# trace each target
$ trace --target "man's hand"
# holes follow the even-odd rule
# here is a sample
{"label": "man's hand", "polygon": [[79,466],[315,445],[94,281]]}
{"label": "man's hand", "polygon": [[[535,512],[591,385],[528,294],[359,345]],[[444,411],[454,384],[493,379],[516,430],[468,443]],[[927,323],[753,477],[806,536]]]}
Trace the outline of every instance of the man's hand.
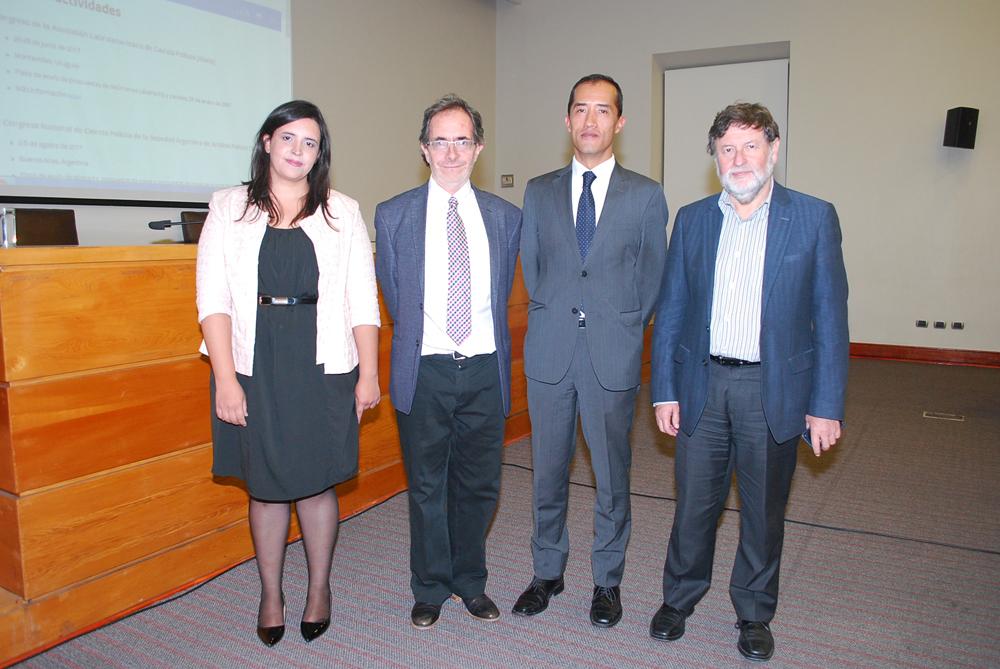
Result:
{"label": "man's hand", "polygon": [[680,413],[679,404],[675,402],[671,402],[658,405],[654,408],[657,425],[660,431],[671,436],[676,436],[680,425]]}
{"label": "man's hand", "polygon": [[811,442],[811,446],[815,456],[819,457],[823,452],[829,450],[841,436],[841,424],[839,420],[814,417],[806,414],[805,419],[810,436]]}

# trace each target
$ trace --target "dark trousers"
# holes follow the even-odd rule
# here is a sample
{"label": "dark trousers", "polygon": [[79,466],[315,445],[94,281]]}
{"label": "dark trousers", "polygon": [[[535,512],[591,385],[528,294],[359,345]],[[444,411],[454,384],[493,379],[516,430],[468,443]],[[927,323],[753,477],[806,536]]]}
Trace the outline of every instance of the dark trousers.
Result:
{"label": "dark trousers", "polygon": [[594,507],[594,532],[591,555],[592,572],[595,585],[616,586],[620,584],[624,568],[625,554],[631,531],[630,482],[631,453],[629,435],[633,419],[637,387],[622,391],[609,391],[601,386],[592,365],[585,330],[580,328],[569,372],[561,381],[551,384],[528,379],[527,388],[529,411],[532,422],[533,498],[534,525],[531,543],[535,577],[554,580],[562,575],[568,559],[569,539],[566,523],[570,464],[576,447],[576,428],[578,415],[589,451],[597,489]]}
{"label": "dark trousers", "polygon": [[409,486],[411,588],[417,602],[440,604],[453,593],[468,598],[483,594],[487,577],[485,561],[485,537],[497,505],[505,424],[496,353],[457,361],[448,356],[425,356],[421,358],[413,404],[409,414],[396,413],[404,462]]}
{"label": "dark trousers", "polygon": [[718,520],[727,496],[732,473],[735,468],[740,499],[740,539],[730,582],[730,595],[739,620],[770,622],[777,606],[780,562],[784,529],[784,513],[796,464],[797,439],[775,443],[766,423],[761,402],[761,370],[759,366],[727,367],[712,362],[710,366],[707,405],[692,436],[680,431],[677,436],[675,467],[678,500],[667,553],[663,582],[664,602],[688,614],[710,587]]}

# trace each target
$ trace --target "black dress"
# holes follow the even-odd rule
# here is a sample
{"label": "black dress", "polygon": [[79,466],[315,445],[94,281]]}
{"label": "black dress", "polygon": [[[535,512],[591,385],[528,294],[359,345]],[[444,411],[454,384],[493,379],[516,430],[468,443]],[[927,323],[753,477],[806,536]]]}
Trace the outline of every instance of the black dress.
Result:
{"label": "black dress", "polygon": [[[316,365],[317,316],[315,304],[289,306],[258,305],[252,377],[236,374],[247,399],[247,427],[240,427],[221,421],[214,412],[215,387],[212,379],[212,427],[215,476],[241,477],[254,498],[270,501],[286,501],[311,496],[358,474],[358,425],[354,408],[354,390],[358,376],[357,368],[346,374],[324,374],[323,364]],[[301,228],[282,229],[267,227],[259,253],[258,293],[273,296],[302,296],[317,294],[319,271],[313,244]]]}

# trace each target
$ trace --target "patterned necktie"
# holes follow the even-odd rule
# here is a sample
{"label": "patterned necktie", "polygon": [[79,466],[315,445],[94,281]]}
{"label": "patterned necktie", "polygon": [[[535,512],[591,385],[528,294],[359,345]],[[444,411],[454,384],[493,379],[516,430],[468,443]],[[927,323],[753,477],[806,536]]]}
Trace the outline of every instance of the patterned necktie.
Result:
{"label": "patterned necktie", "polygon": [[446,332],[457,345],[461,345],[471,334],[471,280],[468,245],[464,226],[457,210],[458,202],[455,197],[450,197],[447,215],[448,260],[448,288]]}
{"label": "patterned necktie", "polygon": [[576,228],[576,233],[580,252],[581,260],[585,261],[589,252],[596,230],[596,210],[594,198],[590,187],[597,176],[593,172],[588,171],[583,174],[583,187],[578,205]]}

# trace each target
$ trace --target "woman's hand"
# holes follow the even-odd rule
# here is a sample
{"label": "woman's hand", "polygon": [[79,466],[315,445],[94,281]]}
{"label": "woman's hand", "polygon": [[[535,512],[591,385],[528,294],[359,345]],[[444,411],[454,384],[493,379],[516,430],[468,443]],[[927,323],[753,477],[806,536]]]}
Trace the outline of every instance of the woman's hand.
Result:
{"label": "woman's hand", "polygon": [[216,379],[215,408],[218,418],[225,422],[240,426],[246,426],[247,406],[244,391],[237,379],[233,377],[225,380]]}
{"label": "woman's hand", "polygon": [[379,387],[378,378],[377,374],[359,376],[355,389],[355,406],[358,422],[360,423],[363,412],[367,409],[373,408],[379,403],[381,395]]}

